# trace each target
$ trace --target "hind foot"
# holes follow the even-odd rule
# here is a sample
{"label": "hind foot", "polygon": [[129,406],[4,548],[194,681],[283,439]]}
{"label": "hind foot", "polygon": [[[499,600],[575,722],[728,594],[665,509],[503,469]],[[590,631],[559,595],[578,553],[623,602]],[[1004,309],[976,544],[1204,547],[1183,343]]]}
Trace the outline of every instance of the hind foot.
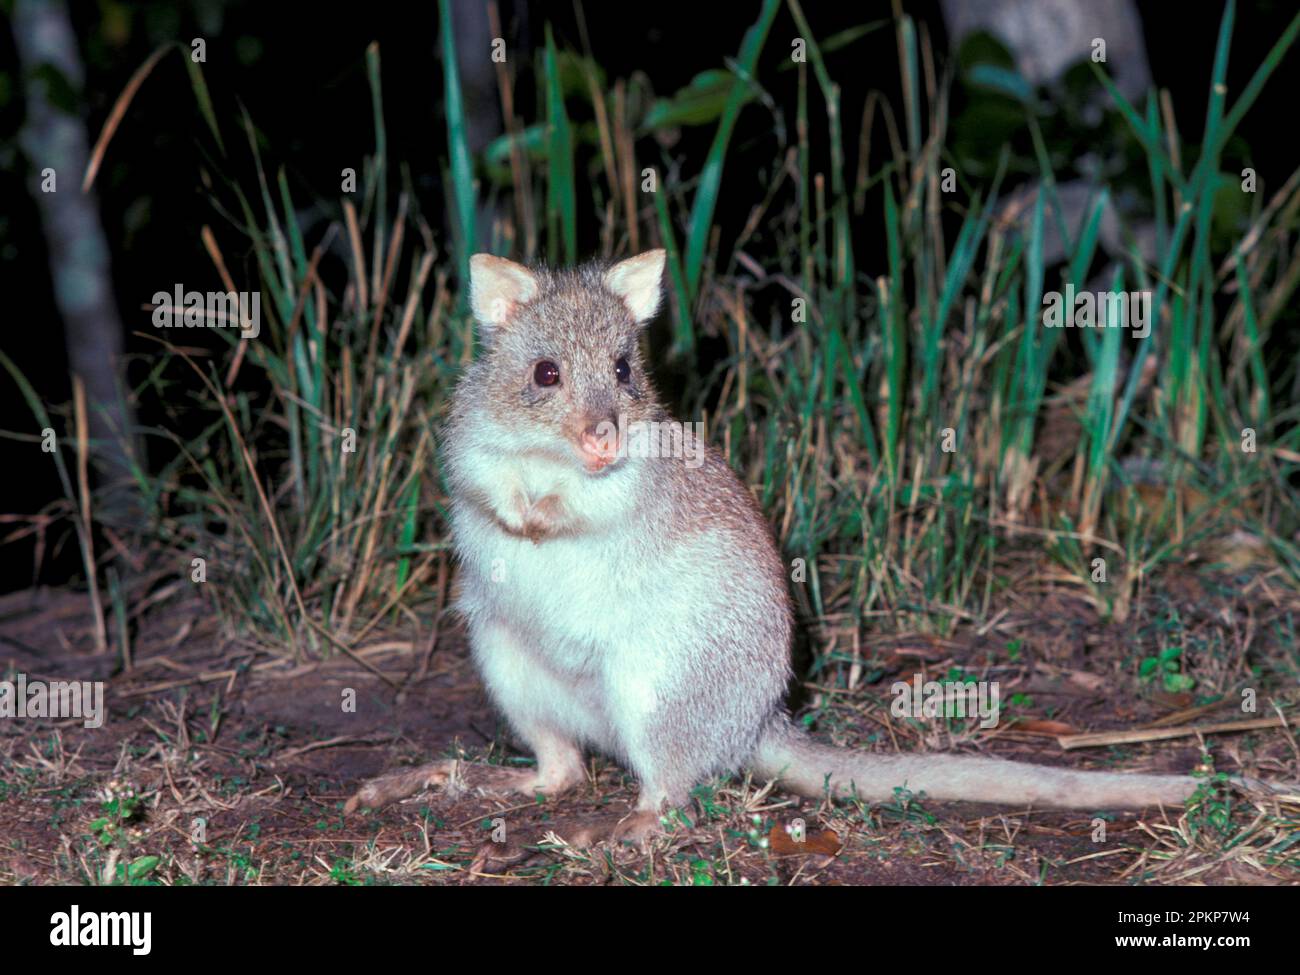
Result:
{"label": "hind foot", "polygon": [[503,797],[518,795],[533,796],[540,794],[554,797],[577,783],[570,774],[549,774],[533,769],[515,769],[469,763],[452,759],[438,761],[380,776],[366,782],[346,802],[343,813],[351,814],[361,807],[378,809],[441,785],[455,794],[470,789],[486,796]]}
{"label": "hind foot", "polygon": [[624,843],[642,846],[655,837],[663,834],[665,830],[659,814],[644,810],[634,810],[627,813],[588,817],[573,823],[562,826],[558,825],[551,831],[572,846],[578,848],[590,848],[603,842]]}

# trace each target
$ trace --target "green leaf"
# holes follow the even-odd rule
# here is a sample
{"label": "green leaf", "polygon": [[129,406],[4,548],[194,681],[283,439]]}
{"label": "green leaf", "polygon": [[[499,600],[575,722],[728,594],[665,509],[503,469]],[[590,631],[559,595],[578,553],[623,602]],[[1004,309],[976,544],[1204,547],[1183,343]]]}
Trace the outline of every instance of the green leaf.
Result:
{"label": "green leaf", "polygon": [[987,64],[1013,70],[1016,64],[1014,57],[1008,48],[994,35],[987,31],[980,30],[968,34],[960,43],[957,56],[960,69],[965,72],[980,64]]}
{"label": "green leaf", "polygon": [[161,860],[160,856],[154,855],[147,855],[139,858],[132,862],[128,868],[127,875],[130,880],[137,880],[146,876],[158,866]]}
{"label": "green leaf", "polygon": [[48,62],[39,65],[29,73],[29,82],[41,82],[44,86],[46,100],[54,107],[64,113],[75,117],[79,115],[79,100],[78,93],[63,73],[53,64]]}
{"label": "green leaf", "polygon": [[965,75],[966,82],[974,87],[980,88],[1008,96],[1026,105],[1032,105],[1034,100],[1034,89],[1016,70],[985,63],[973,66]]}
{"label": "green leaf", "polygon": [[506,133],[491,141],[483,151],[484,162],[489,168],[502,169],[508,174],[512,149],[517,145],[531,161],[541,161],[545,158],[548,141],[548,129],[544,123],[537,123],[526,127],[516,133]]}
{"label": "green leaf", "polygon": [[587,76],[593,77],[598,89],[606,89],[605,72],[593,58],[567,50],[558,52],[557,65],[560,88],[565,98],[578,97],[590,103],[590,89]]}
{"label": "green leaf", "polygon": [[[721,117],[737,79],[731,72],[721,69],[714,69],[697,74],[688,85],[680,89],[669,98],[656,100],[647,113],[641,124],[642,131],[653,131],[674,126],[707,124]],[[754,99],[752,90],[746,87],[739,103],[741,107]]]}

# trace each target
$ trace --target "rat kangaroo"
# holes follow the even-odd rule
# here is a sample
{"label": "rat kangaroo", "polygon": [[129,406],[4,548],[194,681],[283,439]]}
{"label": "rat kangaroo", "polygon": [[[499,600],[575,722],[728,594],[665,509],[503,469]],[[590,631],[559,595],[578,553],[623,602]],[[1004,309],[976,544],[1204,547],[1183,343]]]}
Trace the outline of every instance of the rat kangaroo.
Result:
{"label": "rat kangaroo", "polygon": [[[584,747],[614,757],[637,777],[639,804],[612,835],[638,840],[657,830],[662,808],[687,804],[691,788],[717,773],[746,768],[803,796],[856,796],[869,801],[888,799],[897,786],[941,800],[1092,809],[1183,803],[1198,784],[1191,776],[1081,772],[978,757],[878,754],[819,745],[793,724],[783,704],[791,672],[792,613],[782,561],[760,508],[720,454],[687,425],[678,426],[659,403],[637,340],[660,306],[665,251],[656,249],[609,266],[594,264],[571,270],[532,269],[484,253],[471,258],[471,305],[485,348],[456,388],[443,446],[464,617],[474,658],[493,701],[537,759],[536,770],[492,770],[510,790],[554,795],[582,781]],[[441,762],[368,782],[347,805],[376,807],[448,779],[455,762]]]}

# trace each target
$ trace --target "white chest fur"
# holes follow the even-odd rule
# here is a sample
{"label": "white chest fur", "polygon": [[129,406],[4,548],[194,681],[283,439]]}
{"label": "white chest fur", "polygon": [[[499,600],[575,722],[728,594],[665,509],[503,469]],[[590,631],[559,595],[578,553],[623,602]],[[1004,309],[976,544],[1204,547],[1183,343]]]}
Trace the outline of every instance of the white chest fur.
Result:
{"label": "white chest fur", "polygon": [[[453,505],[453,527],[457,551],[462,563],[462,605],[467,611],[497,619],[522,633],[533,635],[559,667],[581,671],[594,667],[593,656],[627,633],[629,610],[645,594],[663,585],[646,550],[656,545],[641,528],[642,469],[634,462],[626,462],[600,476],[589,477],[576,467],[533,457],[497,459],[475,456],[473,483],[490,508],[457,500]],[[566,510],[581,516],[577,533],[533,540],[505,530],[521,499],[533,502],[555,496]]]}

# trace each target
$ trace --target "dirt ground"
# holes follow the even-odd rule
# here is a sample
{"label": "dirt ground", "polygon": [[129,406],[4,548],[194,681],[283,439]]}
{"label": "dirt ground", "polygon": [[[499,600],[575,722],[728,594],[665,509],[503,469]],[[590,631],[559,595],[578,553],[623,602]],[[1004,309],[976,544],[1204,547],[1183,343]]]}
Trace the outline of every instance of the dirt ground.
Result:
{"label": "dirt ground", "polygon": [[[441,756],[481,763],[523,764],[483,694],[454,619],[448,618],[433,649],[407,632],[372,637],[358,655],[304,664],[222,634],[210,608],[191,596],[166,598],[144,611],[133,636],[131,668],[123,671],[115,654],[94,655],[84,594],[36,589],[0,598],[0,678],[107,680],[105,725],[88,730],[80,720],[0,719],[0,884],[102,883],[227,884],[1170,884],[1300,884],[1300,790],[1269,797],[1222,790],[1189,810],[1071,813],[936,803],[916,795],[872,805],[803,801],[739,776],[703,785],[669,832],[644,849],[620,844],[577,850],[560,839],[573,824],[627,811],[633,783],[609,761],[590,760],[588,785],[560,801],[504,802],[475,792],[437,789],[383,810],[343,815],[344,800],[369,776]],[[802,703],[819,733],[849,747],[977,752],[1050,764],[1156,771],[1243,771],[1266,779],[1300,781],[1294,710],[1300,662],[1295,636],[1300,602],[1265,576],[1230,577],[1188,568],[1150,588],[1127,623],[1107,623],[1065,586],[1005,599],[994,614],[943,639],[922,634],[879,636],[803,683]],[[1005,709],[1000,726],[986,731],[967,721],[900,722],[890,716],[888,686],[919,671],[928,678],[960,673],[1000,681]],[[1057,734],[1259,719],[1282,713],[1290,727],[1064,751]],[[1178,646],[1177,667],[1193,684],[1144,676],[1142,660]],[[1242,715],[1241,689],[1255,689],[1258,709]],[[791,841],[800,820],[806,841]]]}

